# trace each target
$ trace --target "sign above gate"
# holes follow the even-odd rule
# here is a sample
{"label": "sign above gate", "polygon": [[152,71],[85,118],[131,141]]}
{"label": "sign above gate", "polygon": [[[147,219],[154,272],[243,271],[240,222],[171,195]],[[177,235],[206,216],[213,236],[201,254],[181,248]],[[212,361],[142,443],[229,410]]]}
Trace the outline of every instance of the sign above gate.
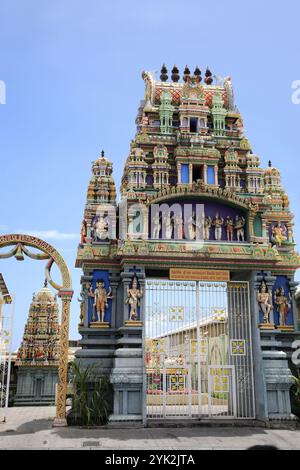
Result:
{"label": "sign above gate", "polygon": [[226,270],[211,270],[201,269],[179,268],[170,268],[170,272],[169,274],[170,280],[186,280],[205,281],[222,282],[226,282],[230,281],[230,271]]}

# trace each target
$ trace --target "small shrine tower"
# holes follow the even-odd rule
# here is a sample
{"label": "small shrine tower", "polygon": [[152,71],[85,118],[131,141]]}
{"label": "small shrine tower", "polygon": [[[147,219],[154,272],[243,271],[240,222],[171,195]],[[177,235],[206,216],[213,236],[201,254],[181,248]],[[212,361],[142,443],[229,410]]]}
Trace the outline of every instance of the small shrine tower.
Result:
{"label": "small shrine tower", "polygon": [[28,318],[24,331],[23,339],[19,348],[17,355],[16,365],[18,369],[17,389],[14,404],[18,406],[31,405],[50,405],[55,403],[55,387],[58,380],[58,369],[59,347],[60,328],[58,318],[58,314],[59,310],[57,301],[45,282],[45,286],[36,294],[33,294],[32,302],[30,306]]}

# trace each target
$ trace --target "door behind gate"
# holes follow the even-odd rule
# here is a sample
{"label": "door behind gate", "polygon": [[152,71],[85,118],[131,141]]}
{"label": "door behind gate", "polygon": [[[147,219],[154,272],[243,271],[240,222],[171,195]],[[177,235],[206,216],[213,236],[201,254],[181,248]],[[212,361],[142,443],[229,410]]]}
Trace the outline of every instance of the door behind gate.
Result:
{"label": "door behind gate", "polygon": [[146,279],[145,334],[145,351],[147,396],[146,401],[148,418],[204,417],[253,418],[255,414],[249,302],[249,290],[247,282],[227,282],[173,281],[157,279]]}

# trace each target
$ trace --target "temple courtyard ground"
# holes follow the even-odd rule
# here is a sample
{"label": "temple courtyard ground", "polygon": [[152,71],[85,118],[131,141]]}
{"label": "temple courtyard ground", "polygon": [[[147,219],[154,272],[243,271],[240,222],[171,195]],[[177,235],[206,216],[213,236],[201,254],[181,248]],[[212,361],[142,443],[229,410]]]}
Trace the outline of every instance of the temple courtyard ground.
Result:
{"label": "temple courtyard ground", "polygon": [[281,449],[300,449],[300,429],[295,430],[289,429],[268,429],[260,427],[213,427],[209,426],[191,427],[170,427],[123,429],[86,429],[74,427],[62,428],[53,428],[52,425],[55,414],[55,407],[17,407],[8,409],[5,422],[0,422],[0,449],[78,449],[121,450],[137,450],[141,449],[154,450],[166,449],[171,450],[204,449],[208,450],[233,449],[240,450],[255,445],[274,445]]}

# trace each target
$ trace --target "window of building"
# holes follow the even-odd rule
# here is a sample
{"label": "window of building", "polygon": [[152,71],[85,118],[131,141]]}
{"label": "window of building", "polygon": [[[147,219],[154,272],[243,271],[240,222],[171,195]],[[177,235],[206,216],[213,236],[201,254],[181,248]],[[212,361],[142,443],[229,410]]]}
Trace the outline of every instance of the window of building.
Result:
{"label": "window of building", "polygon": [[196,118],[190,118],[190,132],[193,132],[194,133],[198,131],[198,119]]}
{"label": "window of building", "polygon": [[207,184],[215,184],[215,177],[214,166],[210,165],[208,165],[207,168]]}
{"label": "window of building", "polygon": [[203,179],[203,166],[201,165],[195,165],[194,163],[193,168],[193,182],[195,182],[200,179]]}
{"label": "window of building", "polygon": [[189,169],[187,164],[181,164],[181,183],[184,184],[188,184],[189,182]]}

